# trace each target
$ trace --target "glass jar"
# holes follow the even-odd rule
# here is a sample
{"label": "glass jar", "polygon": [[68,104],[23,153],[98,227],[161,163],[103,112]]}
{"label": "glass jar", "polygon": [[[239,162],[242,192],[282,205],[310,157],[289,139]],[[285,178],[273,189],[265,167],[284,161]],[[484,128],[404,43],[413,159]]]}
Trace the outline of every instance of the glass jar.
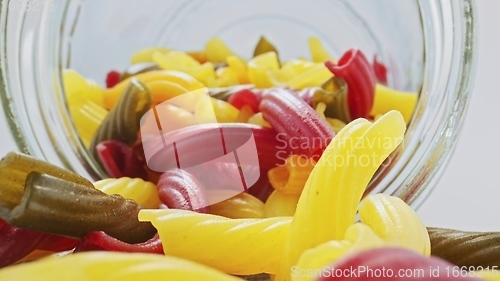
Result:
{"label": "glass jar", "polygon": [[307,37],[318,36],[334,57],[338,57],[349,48],[358,47],[371,58],[375,56],[389,68],[389,85],[397,89],[420,93],[420,98],[403,146],[394,154],[390,165],[385,165],[371,184],[370,191],[397,195],[415,206],[422,202],[438,179],[449,159],[461,130],[470,97],[477,59],[476,36],[477,19],[475,2],[471,0],[413,1],[387,0],[370,1],[354,0],[333,1],[329,0],[308,1],[300,0],[253,1],[201,0],[180,1],[176,0],[57,0],[12,0],[1,2],[0,58],[1,62],[0,95],[4,113],[1,117],[1,143],[5,150],[10,141],[17,146],[7,148],[30,154],[94,179],[106,176],[92,159],[80,141],[70,119],[61,83],[61,69],[71,68],[91,79],[102,82],[109,69],[125,69],[132,53],[144,47],[161,46],[183,50],[201,49],[208,40],[215,36],[220,37],[237,53],[248,57],[259,36],[265,35],[277,46],[283,60],[307,55]]}

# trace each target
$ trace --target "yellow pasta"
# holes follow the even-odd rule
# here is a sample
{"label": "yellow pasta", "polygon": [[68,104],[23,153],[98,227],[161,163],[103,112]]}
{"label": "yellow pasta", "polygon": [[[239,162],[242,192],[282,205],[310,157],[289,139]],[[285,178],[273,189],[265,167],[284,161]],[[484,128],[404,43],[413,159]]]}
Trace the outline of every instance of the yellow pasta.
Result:
{"label": "yellow pasta", "polygon": [[275,86],[276,82],[272,78],[271,73],[277,72],[280,68],[280,64],[277,56],[275,52],[269,52],[257,56],[248,62],[248,75],[250,82],[258,88],[269,88]]}
{"label": "yellow pasta", "polygon": [[312,87],[321,85],[332,77],[334,75],[322,64],[316,64],[313,68],[295,77],[291,80],[285,83],[288,87],[296,89],[303,89],[308,87]]}
{"label": "yellow pasta", "polygon": [[231,50],[229,48],[222,39],[218,38],[212,38],[206,43],[205,50],[206,55],[209,61],[213,63],[217,63],[226,62],[227,58],[232,56],[236,56],[236,54]]}
{"label": "yellow pasta", "polygon": [[192,76],[198,80],[206,85],[208,80],[216,78],[215,73],[214,66],[211,62],[207,62],[203,64],[201,64],[193,58],[187,54],[183,52],[176,51],[172,51],[165,54],[158,52],[153,54],[153,60],[161,69],[167,70],[180,71]]}
{"label": "yellow pasta", "polygon": [[227,57],[227,62],[228,66],[233,72],[236,76],[238,80],[239,84],[249,84],[250,82],[248,75],[246,62],[242,59],[236,56],[232,55]]}
{"label": "yellow pasta", "polygon": [[75,127],[85,147],[89,148],[91,141],[97,130],[109,112],[92,101],[88,100],[82,104],[70,106],[70,113]]}
{"label": "yellow pasta", "polygon": [[363,119],[357,119],[346,126],[332,141],[327,148],[311,173],[298,203],[296,211],[285,246],[284,257],[276,280],[290,280],[289,270],[296,263],[303,252],[308,249],[331,240],[342,239],[346,230],[354,221],[358,204],[372,176],[385,159],[399,144],[402,140],[406,127],[404,120],[399,112],[391,111],[378,120],[373,124]]}
{"label": "yellow pasta", "polygon": [[291,216],[295,214],[296,207],[300,196],[300,194],[285,194],[276,190],[271,193],[264,206],[264,211],[265,217]]}
{"label": "yellow pasta", "polygon": [[7,280],[68,281],[131,281],[135,280],[164,281],[167,277],[169,280],[184,281],[200,280],[209,281],[236,281],[241,279],[220,272],[214,269],[190,261],[177,258],[153,254],[126,253],[108,252],[85,252],[59,257],[49,257],[36,262],[25,263],[0,270],[0,280]]}
{"label": "yellow pasta", "polygon": [[342,257],[348,254],[373,248],[384,246],[384,242],[375,234],[371,228],[364,224],[360,223],[356,223],[347,229],[344,240],[333,240],[322,244],[306,251],[302,254],[297,264],[296,271],[309,272],[312,274],[292,274],[292,281],[312,281],[316,279],[311,277],[316,272],[320,272],[325,267],[330,265]]}
{"label": "yellow pasta", "polygon": [[95,182],[94,185],[96,188],[107,194],[117,194],[122,196],[127,199],[131,199],[140,205],[144,206],[146,208],[157,208],[160,206],[161,202],[158,196],[158,193],[156,185],[150,182],[137,178],[122,177],[115,179],[106,179]]}
{"label": "yellow pasta", "polygon": [[328,53],[324,48],[319,38],[315,37],[311,37],[308,39],[308,43],[312,61],[319,63],[323,63],[326,61],[330,61],[335,62],[335,61]]}
{"label": "yellow pasta", "polygon": [[104,104],[105,108],[110,109],[114,107],[129,84],[132,78],[134,78],[143,83],[147,85],[154,81],[168,81],[172,83],[177,84],[182,87],[188,91],[193,91],[205,88],[205,85],[190,75],[182,72],[177,71],[165,70],[156,70],[138,74],[123,80],[112,88],[105,90],[104,94]]}
{"label": "yellow pasta", "polygon": [[273,168],[268,171],[268,176],[270,184],[274,187],[274,189],[281,192],[285,194],[299,194],[301,193],[308,178],[313,168],[316,163],[313,159],[302,156],[296,155],[292,155],[287,158],[284,165]]}
{"label": "yellow pasta", "polygon": [[264,119],[261,112],[254,114],[253,116],[248,119],[248,123],[258,125],[265,127],[271,128],[270,124],[266,121]]}
{"label": "yellow pasta", "polygon": [[377,235],[386,241],[389,245],[401,247],[416,251],[429,257],[431,248],[429,235],[425,226],[413,209],[404,202],[400,198],[383,194],[378,194],[373,196],[368,197],[362,201],[359,207],[359,214],[362,222],[371,227]]}
{"label": "yellow pasta", "polygon": [[194,114],[195,120],[199,123],[229,123],[236,122],[238,118],[240,111],[228,102],[211,97],[203,97],[197,100]]}
{"label": "yellow pasta", "polygon": [[138,51],[133,54],[131,58],[131,63],[134,64],[150,62],[153,62],[153,54],[158,52],[162,54],[166,54],[170,52],[172,50],[167,48],[161,47],[151,47],[149,48],[145,48]]}
{"label": "yellow pasta", "polygon": [[158,230],[163,246],[166,255],[189,259],[231,274],[242,275],[248,275],[262,273],[275,273],[282,257],[284,242],[289,229],[291,218],[243,219],[230,219],[218,216],[173,209],[171,210],[142,210],[139,214],[139,221],[150,221]]}
{"label": "yellow pasta", "polygon": [[500,270],[477,270],[479,271],[474,271],[470,273],[470,276],[479,277],[484,279],[488,281],[500,281]]}
{"label": "yellow pasta", "polygon": [[377,84],[375,93],[374,102],[371,112],[371,116],[375,116],[379,114],[384,114],[391,110],[397,110],[401,112],[403,116],[406,123],[409,123],[412,117],[417,104],[418,99],[418,95],[417,93],[398,91],[379,84]]}
{"label": "yellow pasta", "polygon": [[213,215],[223,216],[224,217],[236,219],[241,218],[264,218],[264,203],[255,197],[247,193],[240,193],[240,194],[231,198],[218,203],[214,204],[210,206],[210,210]]}

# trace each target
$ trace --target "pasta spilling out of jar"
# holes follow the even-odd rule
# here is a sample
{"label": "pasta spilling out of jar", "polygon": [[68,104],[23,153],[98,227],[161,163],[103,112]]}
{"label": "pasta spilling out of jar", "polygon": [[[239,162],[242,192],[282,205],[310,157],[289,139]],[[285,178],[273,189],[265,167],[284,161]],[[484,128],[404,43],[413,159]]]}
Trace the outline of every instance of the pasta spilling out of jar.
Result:
{"label": "pasta spilling out of jar", "polygon": [[[389,69],[376,59],[370,61],[360,49],[350,49],[336,61],[326,50],[318,38],[309,38],[310,60],[302,58],[283,60],[271,40],[261,37],[251,58],[240,57],[219,38],[210,39],[203,50],[192,52],[155,47],[140,50],[132,56],[130,67],[122,72],[111,70],[105,78],[105,88],[71,70],[63,70],[63,83],[69,110],[82,143],[108,178],[92,182],[78,175],[25,155],[11,153],[0,161],[0,268],[0,280],[73,280],[76,273],[81,280],[242,280],[267,280],[331,280],[337,270],[365,264],[379,271],[386,263],[390,270],[425,268],[428,278],[433,265],[443,277],[453,265],[431,255],[436,241],[441,256],[446,257],[449,232],[427,229],[412,209],[399,198],[383,194],[369,195],[366,188],[381,166],[391,164],[391,155],[401,144],[417,103],[418,94],[391,89],[387,84]],[[471,273],[454,278],[474,281]],[[10,266],[15,263],[43,258],[39,261]],[[489,251],[486,255],[498,257],[497,251]],[[361,280],[381,280],[362,275]]]}

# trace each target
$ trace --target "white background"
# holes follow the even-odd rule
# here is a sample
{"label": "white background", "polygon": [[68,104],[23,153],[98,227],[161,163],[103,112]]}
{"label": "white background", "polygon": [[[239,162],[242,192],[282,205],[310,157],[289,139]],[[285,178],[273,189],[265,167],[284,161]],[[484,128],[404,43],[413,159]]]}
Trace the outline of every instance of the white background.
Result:
{"label": "white background", "polygon": [[498,114],[500,110],[500,93],[499,89],[500,75],[499,69],[500,65],[500,1],[492,0],[477,0],[479,19],[479,61],[477,75],[471,103],[462,134],[454,155],[439,183],[432,194],[421,207],[418,212],[428,226],[434,226],[455,228],[467,230],[493,230],[500,231],[500,221],[498,220],[500,212],[500,130]]}
{"label": "white background", "polygon": [[[500,164],[500,129],[498,117],[500,112],[500,93],[499,89],[500,75],[499,69],[500,65],[500,1],[494,0],[478,0],[479,22],[479,63],[474,92],[462,135],[455,153],[438,185],[428,199],[418,211],[427,226],[447,227],[468,230],[495,230],[500,231],[500,223],[497,218],[500,211]],[[0,155],[4,155],[14,147],[12,141],[3,134],[0,138]],[[0,113],[0,119],[5,117]]]}

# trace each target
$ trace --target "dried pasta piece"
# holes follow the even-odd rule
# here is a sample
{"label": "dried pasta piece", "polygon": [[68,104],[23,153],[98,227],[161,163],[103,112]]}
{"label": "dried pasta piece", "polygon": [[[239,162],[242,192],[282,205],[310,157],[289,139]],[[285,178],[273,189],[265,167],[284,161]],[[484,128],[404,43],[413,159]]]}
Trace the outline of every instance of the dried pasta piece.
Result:
{"label": "dried pasta piece", "polygon": [[226,62],[227,58],[231,56],[236,56],[236,55],[225,43],[222,39],[216,37],[209,40],[206,44],[205,49],[205,53],[209,61],[213,63],[217,63]]}
{"label": "dried pasta piece", "polygon": [[387,242],[389,246],[394,246],[409,249],[424,255],[429,256],[431,252],[431,246],[428,233],[423,223],[413,209],[398,197],[391,196],[383,194],[378,194],[365,198],[360,204],[359,209],[359,213],[361,221],[371,227],[376,234]]}
{"label": "dried pasta piece", "polygon": [[268,177],[270,182],[274,189],[282,193],[287,194],[301,194],[305,184],[310,174],[316,163],[313,159],[298,155],[292,155],[287,158],[284,165],[273,168],[268,171]]}
{"label": "dried pasta piece", "polygon": [[70,111],[73,123],[85,147],[89,148],[93,137],[100,126],[106,117],[108,113],[108,111],[90,100],[88,100],[82,104],[78,105],[70,106]]}
{"label": "dried pasta piece", "polygon": [[[198,213],[181,210],[142,210],[138,216],[141,221],[150,221],[158,229],[166,255],[183,258],[187,258],[230,274],[247,275],[262,273],[274,273],[279,265],[286,235],[287,235],[291,218],[245,219],[230,219],[218,216]],[[248,243],[251,239],[252,243]]]}
{"label": "dried pasta piece", "polygon": [[126,177],[148,179],[147,173],[143,159],[143,155],[139,155],[136,150],[138,145],[142,145],[139,140],[131,147],[124,143],[114,140],[108,140],[110,141],[105,141],[98,144],[95,149],[101,164],[109,177],[116,178]]}
{"label": "dried pasta piece", "polygon": [[271,126],[266,120],[265,121],[261,112],[258,112],[248,119],[248,123],[268,128],[271,128]]}
{"label": "dried pasta piece", "polygon": [[128,87],[120,99],[117,105],[111,110],[102,123],[93,138],[90,147],[91,151],[97,160],[97,152],[95,148],[99,143],[108,140],[117,140],[131,145],[136,141],[140,125],[140,121],[143,115],[150,109],[152,102],[151,94],[148,88],[142,83],[135,79],[132,79]]}
{"label": "dried pasta piece", "polygon": [[375,116],[381,114],[383,114],[391,110],[397,110],[401,112],[407,124],[410,122],[417,104],[418,98],[418,93],[407,92],[395,90],[379,84],[377,84],[375,90],[375,96],[373,106],[371,110],[371,115]]}
{"label": "dried pasta piece", "polygon": [[22,196],[25,192],[25,186],[29,173],[36,172],[50,175],[61,179],[65,181],[89,187],[93,187],[92,183],[84,177],[72,172],[27,155],[10,152],[0,162],[0,216],[5,215],[5,212],[10,212],[6,209],[11,209],[20,204]]}
{"label": "dried pasta piece", "polygon": [[238,195],[210,206],[210,210],[211,214],[235,219],[252,218],[264,218],[264,203],[255,197],[247,193],[242,193]]}
{"label": "dried pasta piece", "polygon": [[[305,250],[334,239],[342,239],[346,230],[354,221],[358,204],[368,184],[375,172],[385,159],[401,142],[405,131],[406,125],[401,114],[395,111],[391,111],[371,125],[369,121],[362,119],[357,119],[346,126],[331,142],[311,173],[298,203],[296,211],[285,246],[284,257],[276,280],[287,280],[291,266],[295,265],[301,255]],[[380,140],[384,140],[384,145],[380,145]],[[331,226],[325,229],[325,223]],[[363,159],[368,162],[359,163]]]}
{"label": "dried pasta piece", "polygon": [[267,200],[264,207],[264,211],[265,217],[291,216],[295,214],[296,207],[301,194],[285,194],[275,190],[271,194]]}
{"label": "dried pasta piece", "polygon": [[110,195],[115,194],[120,195],[125,198],[134,200],[138,204],[146,208],[158,208],[161,202],[158,196],[158,193],[156,185],[152,183],[139,178],[122,177],[115,179],[106,179],[98,181],[94,183],[95,188],[105,193]]}
{"label": "dried pasta piece", "polygon": [[253,57],[255,57],[262,54],[270,52],[274,52],[279,58],[279,54],[275,46],[270,42],[263,36],[261,36],[254,50]]}
{"label": "dried pasta piece", "polygon": [[313,62],[319,63],[323,63],[326,61],[334,61],[334,59],[328,53],[323,46],[322,43],[319,38],[315,37],[311,37],[309,38],[308,39],[308,43],[311,56]]}
{"label": "dried pasta piece", "polygon": [[[22,171],[17,173],[15,180],[26,178],[22,193],[17,193],[13,199],[14,205],[3,203],[11,203],[4,201],[0,202],[0,217],[10,224],[15,226],[37,231],[77,238],[80,238],[93,231],[103,231],[120,240],[131,243],[142,242],[154,236],[155,230],[149,223],[142,223],[137,220],[137,215],[141,207],[131,200],[126,200],[117,195],[107,195],[96,189],[89,182],[79,183],[58,177],[32,172],[23,176]],[[0,186],[1,191],[9,191],[16,188],[9,184]]]}
{"label": "dried pasta piece", "polygon": [[[377,236],[369,226],[361,223],[356,223],[347,229],[344,240],[332,240],[310,249],[304,252],[301,256],[297,264],[296,270],[305,270],[322,272],[321,270],[345,256],[351,254],[361,251],[384,246],[384,241]],[[311,281],[315,280],[311,276],[303,275],[292,275],[292,281]]]}
{"label": "dried pasta piece", "polygon": [[163,70],[154,70],[143,73],[141,73],[123,80],[113,88],[107,89],[104,93],[104,106],[106,109],[110,109],[114,108],[129,85],[132,79],[136,79],[140,82],[146,85],[154,81],[168,81],[178,85],[184,88],[189,91],[192,91],[204,88],[206,86],[191,76],[185,73],[177,71]]}
{"label": "dried pasta piece", "polygon": [[352,119],[369,117],[370,112],[372,108],[374,100],[376,79],[371,65],[363,53],[357,49],[351,49],[342,56],[337,65],[330,61],[325,62],[326,67],[336,76],[343,78],[346,82],[348,87],[347,100],[349,107],[350,116]]}
{"label": "dried pasta piece", "polygon": [[277,132],[281,142],[284,142],[283,146],[290,147],[294,154],[316,158],[320,156],[334,135],[326,121],[321,119],[314,110],[305,102],[290,92],[280,89],[274,89],[265,94],[260,105],[260,109],[264,118]]}
{"label": "dried pasta piece", "polygon": [[167,48],[161,47],[148,47],[150,48],[145,48],[138,51],[133,54],[131,58],[131,64],[136,65],[136,64],[145,63],[152,63],[153,61],[153,55],[158,52],[162,54],[166,54],[173,50]]}
{"label": "dried pasta piece", "polygon": [[50,281],[56,280],[63,281],[119,281],[145,280],[152,281],[163,281],[167,278],[171,280],[182,281],[202,280],[207,281],[236,281],[241,279],[222,273],[214,269],[198,264],[194,262],[173,257],[150,254],[136,253],[94,252],[87,252],[85,253],[79,253],[62,257],[49,257],[36,262],[19,265],[1,270],[0,275],[0,280],[27,280]]}
{"label": "dried pasta piece", "polygon": [[172,51],[166,54],[158,53],[153,54],[153,59],[155,63],[163,69],[166,70],[180,71],[192,76],[198,80],[206,85],[208,81],[216,77],[215,73],[214,66],[211,62],[207,62],[203,64],[201,64],[186,53],[177,51]]}
{"label": "dried pasta piece", "polygon": [[83,237],[76,247],[74,252],[99,251],[129,252],[132,253],[142,253],[163,254],[163,250],[161,242],[158,233],[150,239],[142,243],[130,244],[119,240],[110,236],[104,232],[99,231],[97,232],[92,232]]}
{"label": "dried pasta piece", "polygon": [[500,246],[498,242],[500,239],[500,232],[468,232],[448,229],[432,228],[427,228],[431,242],[431,251],[432,255],[442,258],[458,266],[489,268],[500,267]]}
{"label": "dried pasta piece", "polygon": [[[402,281],[425,280],[447,281],[452,280],[479,281],[480,279],[469,277],[468,274],[456,276],[451,275],[452,264],[435,257],[430,258],[406,249],[391,247],[383,247],[362,251],[345,257],[329,266],[328,269],[339,273],[352,272],[348,270],[364,268],[365,270],[356,271],[356,276],[349,274],[339,274],[340,276],[333,275],[327,276],[325,275],[315,280],[322,281],[338,280],[342,281],[355,280],[391,280]],[[374,272],[383,272],[387,274],[374,275]]]}
{"label": "dried pasta piece", "polygon": [[122,73],[120,77],[120,81],[122,81],[136,75],[147,72],[157,70],[161,70],[161,68],[153,62],[144,62],[140,63],[134,64],[130,66]]}
{"label": "dried pasta piece", "polygon": [[161,175],[157,185],[159,198],[168,208],[190,210],[205,213],[211,212],[209,206],[210,204],[203,185],[192,173],[182,169],[172,169],[165,172]]}

